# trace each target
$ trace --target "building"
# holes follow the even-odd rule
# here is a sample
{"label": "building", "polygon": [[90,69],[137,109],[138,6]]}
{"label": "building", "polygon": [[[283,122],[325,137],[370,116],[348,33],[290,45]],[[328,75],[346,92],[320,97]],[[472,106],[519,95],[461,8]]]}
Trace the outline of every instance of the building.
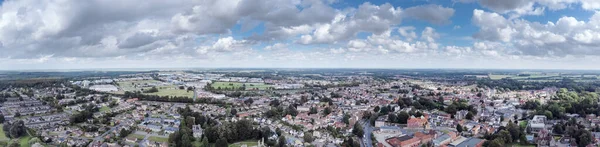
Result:
{"label": "building", "polygon": [[535,115],[532,120],[529,121],[528,126],[531,130],[533,133],[537,133],[542,130],[545,129],[545,123],[547,119],[546,116],[542,115]]}
{"label": "building", "polygon": [[418,117],[411,116],[407,121],[407,128],[414,129],[428,129],[429,127],[429,125],[427,117],[424,116]]}
{"label": "building", "polygon": [[473,138],[468,138],[468,139],[462,142],[456,146],[454,147],[482,147],[482,146],[485,141],[485,140],[472,137]]}
{"label": "building", "polygon": [[419,138],[408,136],[404,135],[406,136],[396,137],[394,137],[386,139],[386,142],[392,146],[395,147],[415,147],[419,145],[420,143],[420,142]]}
{"label": "building", "polygon": [[202,130],[201,125],[193,125],[193,135],[195,138],[199,138],[202,137],[203,133],[203,128]]}

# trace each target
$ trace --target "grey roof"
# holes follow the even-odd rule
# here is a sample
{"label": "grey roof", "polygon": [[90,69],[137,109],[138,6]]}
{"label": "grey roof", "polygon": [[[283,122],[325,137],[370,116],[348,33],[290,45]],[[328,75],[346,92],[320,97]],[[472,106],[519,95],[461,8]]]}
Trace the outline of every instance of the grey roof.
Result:
{"label": "grey roof", "polygon": [[464,141],[456,146],[457,147],[474,147],[479,143],[483,140],[482,139],[474,138],[470,138],[468,139],[465,141]]}

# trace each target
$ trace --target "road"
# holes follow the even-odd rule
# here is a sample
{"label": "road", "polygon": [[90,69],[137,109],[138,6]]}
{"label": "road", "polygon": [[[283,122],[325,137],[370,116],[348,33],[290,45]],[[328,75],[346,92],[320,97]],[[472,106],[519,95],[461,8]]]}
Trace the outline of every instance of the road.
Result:
{"label": "road", "polygon": [[363,127],[364,135],[363,134],[363,139],[361,141],[361,146],[364,147],[372,147],[372,144],[371,135],[374,129],[370,124],[370,123],[364,120],[359,122]]}

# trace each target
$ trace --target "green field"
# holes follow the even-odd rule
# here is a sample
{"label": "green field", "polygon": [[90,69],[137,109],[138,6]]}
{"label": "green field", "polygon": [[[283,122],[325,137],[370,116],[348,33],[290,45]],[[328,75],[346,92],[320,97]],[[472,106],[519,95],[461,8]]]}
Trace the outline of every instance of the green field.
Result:
{"label": "green field", "polygon": [[189,91],[189,92],[185,89],[182,90],[177,87],[178,86],[172,85],[174,86],[161,86],[156,88],[158,88],[158,92],[152,93],[146,93],[144,94],[150,95],[167,96],[183,96],[192,98],[194,96],[194,92],[193,91]]}
{"label": "green field", "polygon": [[131,134],[126,137],[134,137],[138,139],[139,140],[143,139],[146,137],[143,135],[135,134]]}
{"label": "green field", "polygon": [[211,84],[211,86],[215,89],[220,89],[218,88],[225,89],[232,89],[236,90],[243,86],[247,87],[244,89],[249,90],[257,89],[260,90],[265,90],[270,87],[272,87],[272,85],[268,85],[263,83],[248,83],[230,82],[216,82]]}
{"label": "green field", "polygon": [[18,141],[21,147],[29,147],[30,145],[29,146],[28,142],[32,137],[28,135],[27,136],[23,136],[18,139]]}
{"label": "green field", "polygon": [[155,87],[157,87],[159,91],[154,93],[144,93],[148,95],[169,96],[178,96],[193,97],[193,91],[189,91],[189,92],[185,89],[182,90],[177,87],[179,86],[167,84],[168,85],[162,85],[160,81],[152,80],[141,80],[139,81],[134,81],[118,82],[118,84],[121,89],[121,91],[115,93],[124,93],[124,91],[141,91],[146,90],[151,88],[150,85],[159,85]]}
{"label": "green field", "polygon": [[3,125],[1,123],[0,126],[0,145],[4,145],[8,144],[9,138],[7,138],[3,129]]}
{"label": "green field", "polygon": [[259,143],[255,140],[246,140],[248,141],[244,141],[235,143],[229,145],[229,147],[241,147],[243,145],[247,145],[247,147],[257,146],[258,144]]}
{"label": "green field", "polygon": [[489,74],[491,75],[488,75],[490,79],[495,80],[497,80],[505,78],[514,77],[514,75],[495,75]]}
{"label": "green field", "polygon": [[106,106],[102,106],[104,107],[101,107],[99,111],[101,112],[105,112],[110,110],[110,107]]}
{"label": "green field", "polygon": [[162,83],[160,81],[152,80],[141,80],[139,81],[130,81],[118,82],[119,87],[124,91],[138,91],[144,89],[146,89],[151,88],[144,85],[150,85],[158,83]]}
{"label": "green field", "polygon": [[147,139],[151,141],[162,142],[167,142],[168,140],[168,138],[164,138],[153,136],[152,136]]}

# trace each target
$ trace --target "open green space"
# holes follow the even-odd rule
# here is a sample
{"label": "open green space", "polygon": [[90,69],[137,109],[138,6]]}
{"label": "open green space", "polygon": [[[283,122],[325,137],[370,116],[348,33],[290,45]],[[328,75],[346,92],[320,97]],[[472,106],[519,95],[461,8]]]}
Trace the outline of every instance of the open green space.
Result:
{"label": "open green space", "polygon": [[229,145],[229,147],[240,147],[244,145],[248,146],[246,147],[258,146],[258,142],[255,140],[246,140],[248,141],[237,142]]}
{"label": "open green space", "polygon": [[28,142],[29,142],[29,141],[32,137],[28,135],[27,136],[23,136],[18,139],[18,141],[20,145],[20,147],[28,147],[30,146]]}
{"label": "open green space", "polygon": [[161,86],[156,88],[158,88],[158,92],[152,93],[144,93],[148,95],[168,96],[181,96],[188,97],[192,98],[194,96],[194,92],[192,91],[188,91],[185,89],[182,90],[177,87],[178,86],[172,85],[174,86]]}
{"label": "open green space", "polygon": [[162,82],[155,80],[140,80],[138,81],[129,81],[117,82],[119,87],[124,91],[139,91],[143,89],[147,89],[152,87],[152,85],[156,85]]}
{"label": "open green space", "polygon": [[101,107],[99,111],[101,112],[105,112],[110,110],[110,107],[106,106],[102,106],[104,107]]}
{"label": "open green space", "polygon": [[0,126],[0,141],[7,141],[10,139],[8,138],[7,138],[3,129],[3,125],[1,123]]}
{"label": "open green space", "polygon": [[212,88],[216,89],[220,89],[225,90],[225,89],[232,90],[237,90],[241,88],[239,87],[245,87],[245,90],[265,90],[268,88],[272,87],[272,85],[268,85],[263,83],[249,83],[231,82],[215,82],[211,84]]}
{"label": "open green space", "polygon": [[127,138],[132,137],[137,138],[139,140],[143,139],[146,137],[144,135],[136,134],[131,134],[127,136]]}
{"label": "open green space", "polygon": [[139,81],[130,81],[118,82],[118,84],[121,89],[120,91],[114,93],[124,93],[124,91],[142,91],[147,90],[153,87],[155,87],[159,90],[158,92],[150,93],[143,93],[148,95],[169,96],[176,96],[193,97],[194,93],[193,91],[187,91],[187,89],[179,89],[178,85],[162,84],[164,83],[156,80],[141,80]]}
{"label": "open green space", "polygon": [[158,142],[167,142],[168,140],[168,138],[156,137],[157,136],[152,136],[148,138],[148,140]]}

